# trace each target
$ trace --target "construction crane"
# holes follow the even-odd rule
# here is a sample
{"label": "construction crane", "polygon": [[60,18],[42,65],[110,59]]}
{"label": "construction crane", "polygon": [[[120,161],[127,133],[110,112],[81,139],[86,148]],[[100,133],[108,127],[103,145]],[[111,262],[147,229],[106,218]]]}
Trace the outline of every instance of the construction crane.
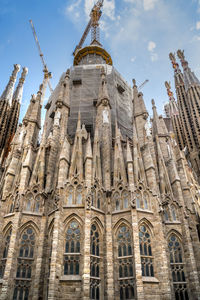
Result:
{"label": "construction crane", "polygon": [[101,16],[102,13],[101,8],[103,5],[104,0],[98,0],[96,4],[93,7],[90,13],[90,19],[87,25],[79,43],[76,47],[73,53],[74,56],[78,50],[81,48],[91,28],[91,41],[93,42],[94,40],[99,41],[99,20]]}
{"label": "construction crane", "polygon": [[138,90],[141,90],[145,84],[149,82],[149,80],[147,79],[139,86]]}
{"label": "construction crane", "polygon": [[43,86],[43,90],[47,89],[46,88],[47,83],[48,83],[49,89],[52,94],[53,90],[50,83],[49,79],[53,77],[52,76],[51,72],[49,72],[46,64],[44,60],[44,57],[42,52],[40,46],[36,33],[32,20],[29,20],[31,27],[34,38],[38,49],[39,53],[44,69],[43,68],[44,75]]}

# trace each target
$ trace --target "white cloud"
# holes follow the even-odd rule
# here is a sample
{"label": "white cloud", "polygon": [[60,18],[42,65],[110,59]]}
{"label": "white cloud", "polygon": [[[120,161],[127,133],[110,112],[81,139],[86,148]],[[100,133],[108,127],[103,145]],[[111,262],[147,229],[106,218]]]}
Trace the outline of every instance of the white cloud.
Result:
{"label": "white cloud", "polygon": [[151,40],[148,44],[147,48],[150,53],[150,57],[152,62],[156,61],[158,58],[158,57],[157,53],[154,52],[156,51],[154,51],[156,47],[156,43],[152,41]]}
{"label": "white cloud", "polygon": [[158,59],[158,57],[157,53],[153,53],[155,52],[151,53],[150,57],[152,62],[159,60]]}
{"label": "white cloud", "polygon": [[155,5],[158,0],[143,0],[143,6],[145,11],[146,9],[146,11],[154,9]]}
{"label": "white cloud", "polygon": [[196,29],[199,30],[200,30],[200,21],[196,22]]}
{"label": "white cloud", "polygon": [[78,8],[81,2],[81,0],[78,0],[74,2],[70,5],[66,7],[66,13],[71,13],[72,12],[77,8]]}
{"label": "white cloud", "polygon": [[132,57],[131,60],[132,64],[134,61],[135,63],[136,57]]}
{"label": "white cloud", "polygon": [[151,40],[148,44],[148,48],[147,46],[148,50],[148,51],[152,52],[152,50],[153,52],[156,47],[156,43],[152,41]]}
{"label": "white cloud", "polygon": [[[115,20],[115,0],[105,0],[103,6],[103,14],[112,20]],[[85,6],[84,4],[85,9],[85,13],[88,20],[92,8],[96,2],[96,0],[85,0]]]}

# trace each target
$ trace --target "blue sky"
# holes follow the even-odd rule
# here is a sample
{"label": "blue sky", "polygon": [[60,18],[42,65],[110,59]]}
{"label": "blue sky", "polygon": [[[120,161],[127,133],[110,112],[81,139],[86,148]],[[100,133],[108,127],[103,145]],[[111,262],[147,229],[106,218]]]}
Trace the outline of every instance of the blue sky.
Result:
{"label": "blue sky", "polygon": [[[174,91],[173,71],[168,56],[169,52],[176,52],[179,48],[185,50],[185,54],[191,68],[200,79],[200,0],[104,0],[103,15],[101,21],[101,42],[106,50],[110,53],[115,67],[131,85],[134,77],[139,86],[146,79],[150,80],[142,89],[147,107],[151,116],[151,98],[155,99],[159,113],[162,113],[163,105],[168,99],[164,83],[165,79],[171,82]],[[20,118],[21,120],[30,100],[31,94],[36,93],[43,77],[42,66],[33,37],[29,23],[29,19],[33,20],[43,53],[49,69],[53,73],[52,86],[55,87],[61,74],[73,64],[72,52],[78,43],[87,23],[90,10],[94,2],[93,0],[20,0],[16,1],[10,0],[0,0],[0,93],[2,93],[8,81],[14,62],[29,68],[29,72],[25,83]],[[49,90],[44,98],[48,99]],[[86,42],[90,43],[90,35]]]}

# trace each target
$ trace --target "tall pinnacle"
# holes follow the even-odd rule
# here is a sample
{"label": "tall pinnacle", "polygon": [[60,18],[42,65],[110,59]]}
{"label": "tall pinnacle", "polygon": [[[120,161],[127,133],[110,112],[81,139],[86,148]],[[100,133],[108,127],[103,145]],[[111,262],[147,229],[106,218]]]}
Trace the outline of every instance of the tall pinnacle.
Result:
{"label": "tall pinnacle", "polygon": [[21,77],[20,77],[18,85],[13,95],[13,100],[17,100],[20,104],[21,102],[23,91],[23,87],[25,80],[26,76],[28,73],[28,68],[24,67],[23,66],[23,70],[21,74]]}
{"label": "tall pinnacle", "polygon": [[181,51],[180,48],[177,52],[177,56],[178,56],[181,62],[181,64],[183,68],[184,82],[186,90],[187,91],[190,86],[195,85],[200,85],[200,83],[198,79],[195,75],[194,72],[192,72],[188,65],[188,63],[185,58],[184,51]]}
{"label": "tall pinnacle", "polygon": [[14,86],[16,81],[17,75],[20,70],[20,66],[19,64],[15,64],[14,67],[12,74],[10,77],[9,81],[1,97],[1,100],[5,100],[6,101],[10,104],[11,104],[13,94]]}

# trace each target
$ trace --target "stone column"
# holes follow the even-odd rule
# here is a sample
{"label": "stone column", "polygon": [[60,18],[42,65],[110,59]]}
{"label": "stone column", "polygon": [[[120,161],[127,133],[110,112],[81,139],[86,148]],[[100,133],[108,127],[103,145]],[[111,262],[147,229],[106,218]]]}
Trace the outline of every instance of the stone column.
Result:
{"label": "stone column", "polygon": [[59,279],[60,275],[59,272],[60,268],[58,264],[59,249],[59,238],[61,225],[60,227],[61,214],[60,211],[56,211],[58,212],[55,212],[54,224],[52,242],[52,250],[50,268],[49,283],[48,296],[48,300],[56,300],[58,299],[58,295]]}
{"label": "stone column", "polygon": [[133,239],[133,249],[134,253],[135,271],[135,283],[137,298],[139,300],[144,300],[144,294],[142,277],[141,260],[140,255],[139,238],[138,221],[136,208],[132,207],[131,210],[132,225]]}
{"label": "stone column", "polygon": [[84,246],[83,269],[83,276],[82,274],[83,280],[83,300],[89,300],[90,298],[90,239],[91,221],[91,211],[90,209],[86,209],[85,214],[85,229],[84,242]]}
{"label": "stone column", "polygon": [[12,299],[14,288],[14,283],[15,283],[14,279],[16,275],[16,268],[18,249],[17,245],[18,241],[18,231],[20,220],[20,216],[21,216],[19,212],[16,212],[12,220],[12,232],[10,240],[9,248],[8,253],[5,270],[3,280],[1,295],[0,296],[0,300],[5,300]]}
{"label": "stone column", "polygon": [[44,240],[46,236],[45,232],[46,226],[46,218],[47,217],[43,216],[41,221],[40,232],[39,237],[38,235],[37,252],[36,263],[34,280],[32,284],[33,287],[32,292],[32,300],[38,300],[40,295],[40,286],[42,285],[43,281],[42,274],[43,276],[42,269],[43,265],[42,264],[44,259],[43,258],[44,254],[43,252],[44,244]]}
{"label": "stone column", "polygon": [[113,241],[112,222],[112,216],[110,212],[111,210],[111,206],[110,201],[111,203],[110,194],[108,198],[107,196],[107,200],[108,206],[107,213],[105,217],[105,224],[106,226],[105,231],[106,251],[106,260],[105,258],[106,266],[106,284],[107,282],[106,290],[107,292],[105,296],[105,299],[110,300],[110,299],[114,299],[114,269],[113,250]]}

